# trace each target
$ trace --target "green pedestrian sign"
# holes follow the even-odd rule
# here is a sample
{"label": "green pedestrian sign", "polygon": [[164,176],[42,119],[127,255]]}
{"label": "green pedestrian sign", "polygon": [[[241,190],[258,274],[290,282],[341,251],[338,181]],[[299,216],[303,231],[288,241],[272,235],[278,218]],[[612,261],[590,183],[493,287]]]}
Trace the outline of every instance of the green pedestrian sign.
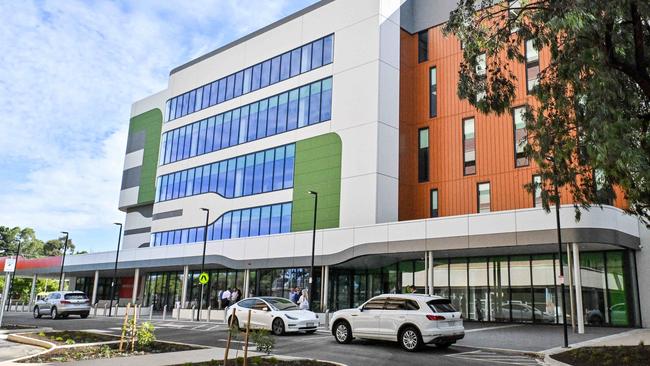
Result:
{"label": "green pedestrian sign", "polygon": [[205,272],[204,272],[200,274],[199,279],[199,283],[203,285],[207,284],[209,280],[209,275]]}

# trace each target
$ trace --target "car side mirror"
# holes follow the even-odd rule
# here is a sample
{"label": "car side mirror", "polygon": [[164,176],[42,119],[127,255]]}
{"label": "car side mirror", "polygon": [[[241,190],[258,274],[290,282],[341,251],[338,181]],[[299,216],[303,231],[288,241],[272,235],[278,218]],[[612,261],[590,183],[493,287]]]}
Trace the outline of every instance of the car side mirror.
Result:
{"label": "car side mirror", "polygon": [[362,307],[359,307],[359,311],[362,312],[364,311],[363,305]]}

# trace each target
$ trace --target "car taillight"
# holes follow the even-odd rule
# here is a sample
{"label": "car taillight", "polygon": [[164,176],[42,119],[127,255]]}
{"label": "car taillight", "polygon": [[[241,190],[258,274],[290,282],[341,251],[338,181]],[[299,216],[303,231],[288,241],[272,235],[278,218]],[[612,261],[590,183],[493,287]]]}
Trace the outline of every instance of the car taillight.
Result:
{"label": "car taillight", "polygon": [[60,303],[63,304],[71,304],[71,302],[67,300],[61,300]]}
{"label": "car taillight", "polygon": [[432,321],[445,320],[446,318],[444,316],[436,315],[426,315],[427,319]]}

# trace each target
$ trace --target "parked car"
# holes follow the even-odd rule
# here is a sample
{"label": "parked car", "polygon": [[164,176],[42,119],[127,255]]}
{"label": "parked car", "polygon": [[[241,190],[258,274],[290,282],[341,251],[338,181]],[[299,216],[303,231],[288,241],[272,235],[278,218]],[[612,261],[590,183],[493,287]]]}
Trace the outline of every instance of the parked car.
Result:
{"label": "parked car", "polygon": [[454,309],[449,299],[438,296],[419,294],[383,294],[373,298],[357,308],[341,310],[334,313],[330,322],[330,330],[338,343],[345,344],[350,343],[353,338],[358,338],[397,341],[405,351],[416,351],[426,344],[433,344],[441,348],[447,348],[458,340],[463,338],[465,333],[461,313]]}
{"label": "parked car", "polygon": [[33,310],[33,314],[34,318],[39,318],[43,315],[50,315],[52,319],[57,319],[61,317],[67,318],[70,314],[78,315],[82,318],[87,318],[91,310],[90,301],[85,293],[78,291],[56,291],[48,294],[42,299],[36,301]]}
{"label": "parked car", "polygon": [[291,332],[296,332],[315,333],[319,324],[319,320],[315,313],[307,310],[300,310],[294,303],[287,299],[278,297],[250,297],[242,300],[227,308],[226,317],[229,325],[234,312],[233,324],[241,329],[245,327],[248,317],[248,311],[251,310],[250,329],[265,329],[270,330],[276,335],[280,335]]}
{"label": "parked car", "polygon": [[495,310],[495,319],[498,321],[510,321],[510,314],[512,314],[512,322],[533,322],[533,314],[534,312],[536,322],[550,323],[554,323],[556,319],[555,315],[531,306],[529,304],[518,301],[513,301],[512,304],[508,302],[503,303],[502,307]]}

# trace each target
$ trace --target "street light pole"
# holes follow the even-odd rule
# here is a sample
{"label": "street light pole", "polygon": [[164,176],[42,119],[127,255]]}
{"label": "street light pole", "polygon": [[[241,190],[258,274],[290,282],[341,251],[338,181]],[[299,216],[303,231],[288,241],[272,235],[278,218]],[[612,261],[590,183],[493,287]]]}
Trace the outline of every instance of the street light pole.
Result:
{"label": "street light pole", "polygon": [[561,281],[562,312],[563,320],[563,326],[564,348],[568,348],[568,331],[566,313],[565,285],[564,277],[564,273],[562,260],[563,256],[562,243],[561,231],[560,216],[560,198],[556,180],[554,185],[555,201],[556,220],[557,236],[559,256],[559,266]]}
{"label": "street light pole", "polygon": [[16,254],[15,267],[13,272],[12,272],[8,286],[7,298],[6,305],[6,311],[9,311],[10,303],[11,298],[13,281],[18,267],[18,259],[20,255],[22,241],[20,241],[19,240]]}
{"label": "street light pole", "polygon": [[[119,257],[119,252],[122,233],[122,224],[120,223],[114,223],[114,224],[119,226],[119,231],[117,247],[115,260],[114,267],[113,275],[111,283],[110,299],[109,310],[109,315],[107,316],[111,317],[112,313],[112,307],[114,296],[115,285],[117,273],[117,269]],[[119,304],[119,299],[118,302]]]}
{"label": "street light pole", "polygon": [[65,240],[64,244],[62,261],[61,265],[59,283],[59,291],[63,291],[64,287],[63,280],[63,273],[65,260],[67,249],[69,234],[68,232],[61,232],[61,234],[65,234]]}
{"label": "street light pole", "polygon": [[[202,211],[206,212],[206,216],[204,232],[203,251],[202,256],[201,269],[200,274],[204,273],[205,258],[207,241],[207,236],[209,221],[209,209],[205,208],[201,208]],[[201,287],[199,303],[199,310],[197,313],[197,321],[200,321],[200,315],[202,310],[202,306],[204,294],[204,289],[205,285],[201,283]]]}
{"label": "street light pole", "polygon": [[309,296],[309,307],[313,312],[313,300],[315,284],[313,278],[314,280],[314,272],[315,250],[316,233],[317,215],[318,193],[314,191],[308,191],[308,193],[314,196],[314,204],[313,223],[312,244],[311,263],[309,281],[310,285]]}

